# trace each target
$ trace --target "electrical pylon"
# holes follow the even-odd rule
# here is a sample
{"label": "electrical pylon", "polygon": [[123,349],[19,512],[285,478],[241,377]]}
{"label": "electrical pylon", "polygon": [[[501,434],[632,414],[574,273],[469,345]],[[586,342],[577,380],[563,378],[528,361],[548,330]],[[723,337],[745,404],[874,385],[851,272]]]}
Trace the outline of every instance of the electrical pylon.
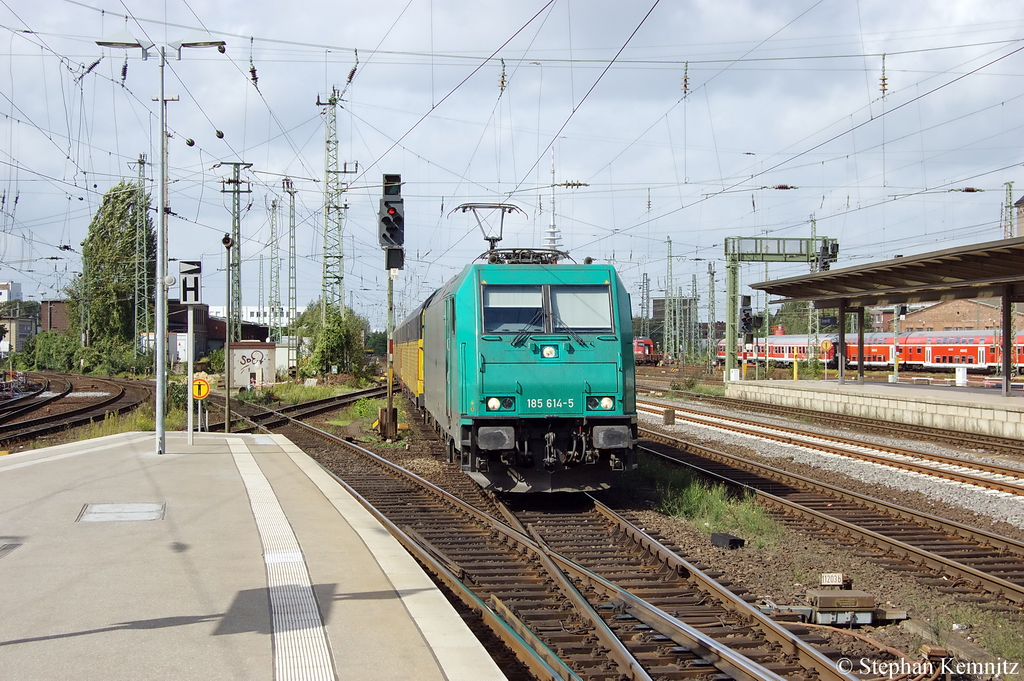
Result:
{"label": "electrical pylon", "polygon": [[641,289],[641,322],[640,335],[646,338],[650,338],[650,282],[647,272],[642,274]]}
{"label": "electrical pylon", "polygon": [[270,214],[270,286],[268,303],[269,311],[268,323],[270,327],[271,340],[276,343],[281,341],[282,336],[281,325],[282,314],[281,305],[280,278],[280,263],[278,251],[278,204],[276,199],[271,201]]}
{"label": "electrical pylon", "polygon": [[664,328],[663,334],[665,353],[674,364],[677,359],[678,347],[675,302],[675,297],[673,273],[672,243],[670,237],[667,237],[667,265],[665,295],[663,308]]}
{"label": "electrical pylon", "polygon": [[714,262],[708,264],[708,274],[709,278],[708,287],[708,325],[707,332],[708,344],[707,355],[709,367],[713,365],[717,359],[717,329],[715,297],[715,288],[716,284]]}
{"label": "electrical pylon", "polygon": [[151,331],[151,316],[150,312],[151,290],[149,276],[149,255],[148,204],[146,194],[146,183],[145,168],[147,161],[147,154],[141,153],[137,161],[138,181],[136,212],[135,254],[134,259],[134,296],[135,314],[134,325],[135,337],[133,343],[134,355],[140,354],[142,345],[141,340],[142,335]]}
{"label": "electrical pylon", "polygon": [[[289,326],[293,326],[293,322],[297,316],[296,260],[295,198],[295,190],[290,178],[283,178],[283,190],[289,194],[289,253],[288,304],[286,315]],[[288,371],[297,370],[297,346],[296,331],[294,327],[290,331],[287,344],[288,362]]]}
{"label": "electrical pylon", "polygon": [[247,180],[241,180],[241,170],[250,168],[253,164],[241,162],[228,162],[223,164],[232,166],[232,177],[222,181],[222,193],[231,193],[232,203],[232,224],[231,237],[233,241],[231,248],[231,260],[228,275],[230,279],[230,318],[227,322],[229,326],[231,341],[241,340],[242,315],[241,271],[241,238],[240,231],[241,209],[240,198],[242,193],[251,193]]}
{"label": "electrical pylon", "polygon": [[329,97],[325,103],[317,96],[317,106],[326,107],[324,210],[322,279],[321,322],[326,322],[326,308],[333,305],[344,316],[344,258],[343,243],[345,210],[349,207],[342,200],[342,196],[347,187],[341,180],[341,174],[358,172],[358,162],[352,171],[347,168],[347,162],[340,169],[337,132],[337,104],[341,100],[337,88],[333,88]]}

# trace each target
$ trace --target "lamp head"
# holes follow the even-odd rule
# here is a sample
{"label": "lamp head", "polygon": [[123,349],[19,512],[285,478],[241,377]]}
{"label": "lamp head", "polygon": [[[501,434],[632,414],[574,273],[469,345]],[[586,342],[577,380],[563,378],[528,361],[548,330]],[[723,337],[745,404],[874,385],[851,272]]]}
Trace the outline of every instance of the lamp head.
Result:
{"label": "lamp head", "polygon": [[142,49],[144,60],[148,58],[148,50],[154,46],[153,42],[145,38],[138,38],[126,30],[122,30],[97,41],[96,44],[105,47],[124,49],[138,48]]}

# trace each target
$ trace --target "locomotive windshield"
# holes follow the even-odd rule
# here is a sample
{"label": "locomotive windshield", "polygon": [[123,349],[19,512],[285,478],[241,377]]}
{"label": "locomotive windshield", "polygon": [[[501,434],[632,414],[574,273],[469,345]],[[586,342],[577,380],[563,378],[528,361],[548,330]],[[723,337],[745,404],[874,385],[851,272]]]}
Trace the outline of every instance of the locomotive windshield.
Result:
{"label": "locomotive windshield", "polygon": [[544,327],[542,293],[542,286],[485,286],[483,290],[483,324],[485,333],[529,332],[542,332]]}
{"label": "locomotive windshield", "polygon": [[483,304],[483,333],[541,333],[566,332],[609,333],[613,331],[611,296],[609,287],[604,285],[555,285],[533,286],[509,285],[485,285],[482,292]]}
{"label": "locomotive windshield", "polygon": [[562,331],[573,330],[579,332],[612,333],[611,306],[610,292],[607,286],[550,286],[551,307],[554,319],[554,331]]}

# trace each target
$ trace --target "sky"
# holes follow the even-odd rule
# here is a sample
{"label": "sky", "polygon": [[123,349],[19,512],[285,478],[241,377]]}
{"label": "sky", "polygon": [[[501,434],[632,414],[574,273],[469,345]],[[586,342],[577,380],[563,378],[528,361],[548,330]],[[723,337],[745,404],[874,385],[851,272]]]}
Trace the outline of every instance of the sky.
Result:
{"label": "sky", "polygon": [[[223,233],[231,231],[230,196],[222,191],[232,163],[245,162],[241,225],[243,305],[268,301],[273,260],[270,205],[276,200],[282,298],[287,296],[288,177],[294,186],[299,309],[320,297],[324,218],[326,100],[336,88],[339,161],[345,166],[344,296],[375,330],[385,328],[387,275],[377,235],[382,174],[402,174],[407,263],[395,282],[397,319],[488,249],[473,214],[456,210],[463,203],[513,203],[523,211],[505,215],[501,247],[541,247],[552,220],[571,259],[615,263],[639,315],[644,275],[654,297],[697,294],[701,321],[708,319],[712,268],[716,319],[725,318],[724,240],[729,237],[835,238],[841,245],[836,268],[1003,238],[1008,182],[1015,201],[1024,191],[1024,8],[1013,1],[739,0],[521,0],[400,0],[396,3],[138,0],[0,0],[0,281],[19,282],[28,300],[55,299],[81,268],[81,244],[105,192],[123,179],[137,179],[139,154],[152,192],[159,153],[159,57],[95,44],[122,31],[164,47],[206,30],[227,48],[169,50],[164,76],[168,127],[169,258],[203,262],[204,303],[225,304]],[[808,264],[742,265],[740,290],[765,303],[749,284],[809,272]]]}

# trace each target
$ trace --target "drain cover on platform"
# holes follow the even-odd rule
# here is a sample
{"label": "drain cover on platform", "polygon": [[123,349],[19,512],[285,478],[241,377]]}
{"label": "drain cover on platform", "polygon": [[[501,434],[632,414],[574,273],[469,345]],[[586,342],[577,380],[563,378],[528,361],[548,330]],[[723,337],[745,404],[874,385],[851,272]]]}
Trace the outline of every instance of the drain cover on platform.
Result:
{"label": "drain cover on platform", "polygon": [[85,505],[78,519],[83,522],[159,520],[163,519],[165,508],[165,503],[95,503]]}

